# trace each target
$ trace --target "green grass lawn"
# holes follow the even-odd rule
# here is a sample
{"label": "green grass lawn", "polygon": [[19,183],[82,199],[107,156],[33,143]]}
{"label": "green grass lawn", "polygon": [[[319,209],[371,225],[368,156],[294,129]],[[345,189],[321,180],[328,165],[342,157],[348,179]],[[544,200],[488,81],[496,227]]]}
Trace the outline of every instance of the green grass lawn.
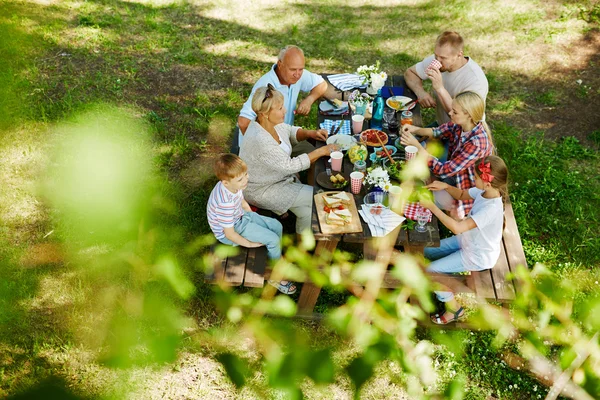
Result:
{"label": "green grass lawn", "polygon": [[[115,1],[0,1],[0,180],[0,397],[15,395],[49,379],[58,379],[57,387],[86,398],[289,398],[285,390],[265,389],[269,377],[258,373],[247,378],[245,388],[237,390],[215,357],[225,351],[246,356],[251,370],[278,369],[263,358],[261,350],[277,341],[245,339],[231,314],[223,315],[218,310],[242,309],[257,293],[249,292],[237,297],[216,292],[202,282],[202,256],[207,248],[205,202],[214,182],[209,162],[216,153],[227,150],[236,117],[255,80],[271,67],[281,46],[295,42],[307,54],[307,68],[314,72],[348,72],[379,59],[386,73],[394,76],[431,53],[436,35],[447,28],[456,29],[467,39],[466,53],[482,65],[490,81],[487,115],[499,152],[509,165],[511,198],[529,265],[543,263],[561,279],[571,279],[579,285],[573,296],[575,307],[598,294],[600,255],[600,174],[598,112],[600,88],[599,5],[591,1],[360,1],[349,3],[330,1]],[[525,372],[511,369],[499,357],[510,344],[495,349],[492,333],[461,331],[445,334],[418,329],[415,338],[431,340],[436,378],[425,391],[443,391],[459,376],[464,382],[467,399],[532,399],[545,397],[547,389]],[[365,348],[359,343],[332,332],[328,325],[295,320],[292,331],[281,326],[279,340],[320,349],[331,348],[332,369],[342,370]],[[414,382],[396,359],[380,361],[362,391],[363,398],[402,398]],[[297,382],[308,398],[351,398],[353,388],[351,380],[341,377],[320,386],[307,379]],[[347,300],[346,292],[327,288],[317,307],[328,311]],[[310,116],[297,118],[298,125],[315,127],[315,109]],[[556,359],[563,357],[557,347],[546,353]],[[433,120],[432,112],[424,113],[425,123]],[[461,343],[455,350],[448,342]]]}

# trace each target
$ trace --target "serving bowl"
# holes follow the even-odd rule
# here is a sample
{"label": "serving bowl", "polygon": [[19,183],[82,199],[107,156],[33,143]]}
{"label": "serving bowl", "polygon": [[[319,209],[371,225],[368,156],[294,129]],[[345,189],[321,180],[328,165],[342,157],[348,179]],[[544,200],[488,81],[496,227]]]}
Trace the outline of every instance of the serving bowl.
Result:
{"label": "serving bowl", "polygon": [[370,213],[377,215],[381,214],[387,208],[388,202],[388,194],[382,191],[373,191],[364,196],[363,200],[363,204],[365,204],[368,208]]}
{"label": "serving bowl", "polygon": [[[382,147],[375,147],[370,155],[370,161],[375,162],[382,159],[387,159],[387,156],[383,152]],[[397,151],[397,148],[391,145],[387,145],[385,146],[391,156],[395,155]],[[378,156],[377,153],[382,151],[382,155]]]}

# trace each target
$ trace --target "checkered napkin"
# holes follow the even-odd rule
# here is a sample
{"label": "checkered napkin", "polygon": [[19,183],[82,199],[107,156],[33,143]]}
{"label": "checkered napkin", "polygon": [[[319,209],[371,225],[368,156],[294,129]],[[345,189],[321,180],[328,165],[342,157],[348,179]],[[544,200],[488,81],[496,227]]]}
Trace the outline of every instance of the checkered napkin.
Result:
{"label": "checkered napkin", "polygon": [[372,237],[383,237],[391,232],[406,219],[388,209],[384,209],[381,214],[377,215],[371,214],[369,207],[363,204],[361,205],[362,209],[358,211],[364,221],[368,224]]}
{"label": "checkered napkin", "polygon": [[350,135],[351,133],[351,124],[349,120],[331,120],[325,119],[320,125],[321,129],[325,129],[329,134],[331,126],[334,126],[333,130],[335,133],[335,131],[340,124],[340,122],[344,122],[342,126],[338,132],[338,134],[346,135]]}
{"label": "checkered napkin", "polygon": [[330,83],[338,89],[342,91],[347,91],[356,88],[366,88],[367,86],[363,81],[362,77],[356,74],[351,74],[347,73],[345,74],[338,74],[330,75],[327,77]]}
{"label": "checkered napkin", "polygon": [[[421,206],[417,203],[407,203],[404,210],[404,216],[409,219],[414,220],[418,219],[417,218],[417,212]],[[432,218],[432,214],[430,210],[426,210],[429,215],[428,222],[431,222]]]}

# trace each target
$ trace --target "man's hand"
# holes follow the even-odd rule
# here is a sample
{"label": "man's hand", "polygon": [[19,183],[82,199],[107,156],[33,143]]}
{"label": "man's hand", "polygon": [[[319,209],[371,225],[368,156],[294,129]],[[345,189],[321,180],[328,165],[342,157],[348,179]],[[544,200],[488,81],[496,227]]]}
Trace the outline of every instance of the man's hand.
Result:
{"label": "man's hand", "polygon": [[436,92],[443,88],[443,83],[442,76],[441,72],[437,69],[433,68],[426,69],[426,73],[431,80],[433,89],[437,91]]}
{"label": "man's hand", "polygon": [[309,97],[306,97],[297,107],[295,113],[296,111],[296,114],[304,115],[308,115],[310,113],[311,107],[314,101]]}
{"label": "man's hand", "polygon": [[328,133],[327,130],[323,129],[319,129],[311,132],[314,132],[311,136],[313,139],[321,141],[326,141],[328,137]]}
{"label": "man's hand", "polygon": [[257,242],[248,241],[248,242],[245,246],[245,247],[250,248],[255,248],[259,247],[264,246],[264,244]]}
{"label": "man's hand", "polygon": [[434,98],[429,93],[425,92],[421,93],[423,94],[416,96],[418,97],[418,101],[421,107],[426,108],[431,108],[436,107],[436,102]]}

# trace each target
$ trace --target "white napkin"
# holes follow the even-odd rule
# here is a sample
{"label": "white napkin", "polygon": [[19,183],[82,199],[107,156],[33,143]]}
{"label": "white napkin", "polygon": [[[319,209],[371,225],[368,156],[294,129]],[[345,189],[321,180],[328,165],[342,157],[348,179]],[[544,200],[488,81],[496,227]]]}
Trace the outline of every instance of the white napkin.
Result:
{"label": "white napkin", "polygon": [[400,216],[394,212],[388,209],[384,209],[380,215],[371,214],[369,207],[363,204],[361,205],[362,209],[358,211],[361,216],[367,223],[373,237],[381,237],[385,236],[391,232],[403,222],[406,218]]}

